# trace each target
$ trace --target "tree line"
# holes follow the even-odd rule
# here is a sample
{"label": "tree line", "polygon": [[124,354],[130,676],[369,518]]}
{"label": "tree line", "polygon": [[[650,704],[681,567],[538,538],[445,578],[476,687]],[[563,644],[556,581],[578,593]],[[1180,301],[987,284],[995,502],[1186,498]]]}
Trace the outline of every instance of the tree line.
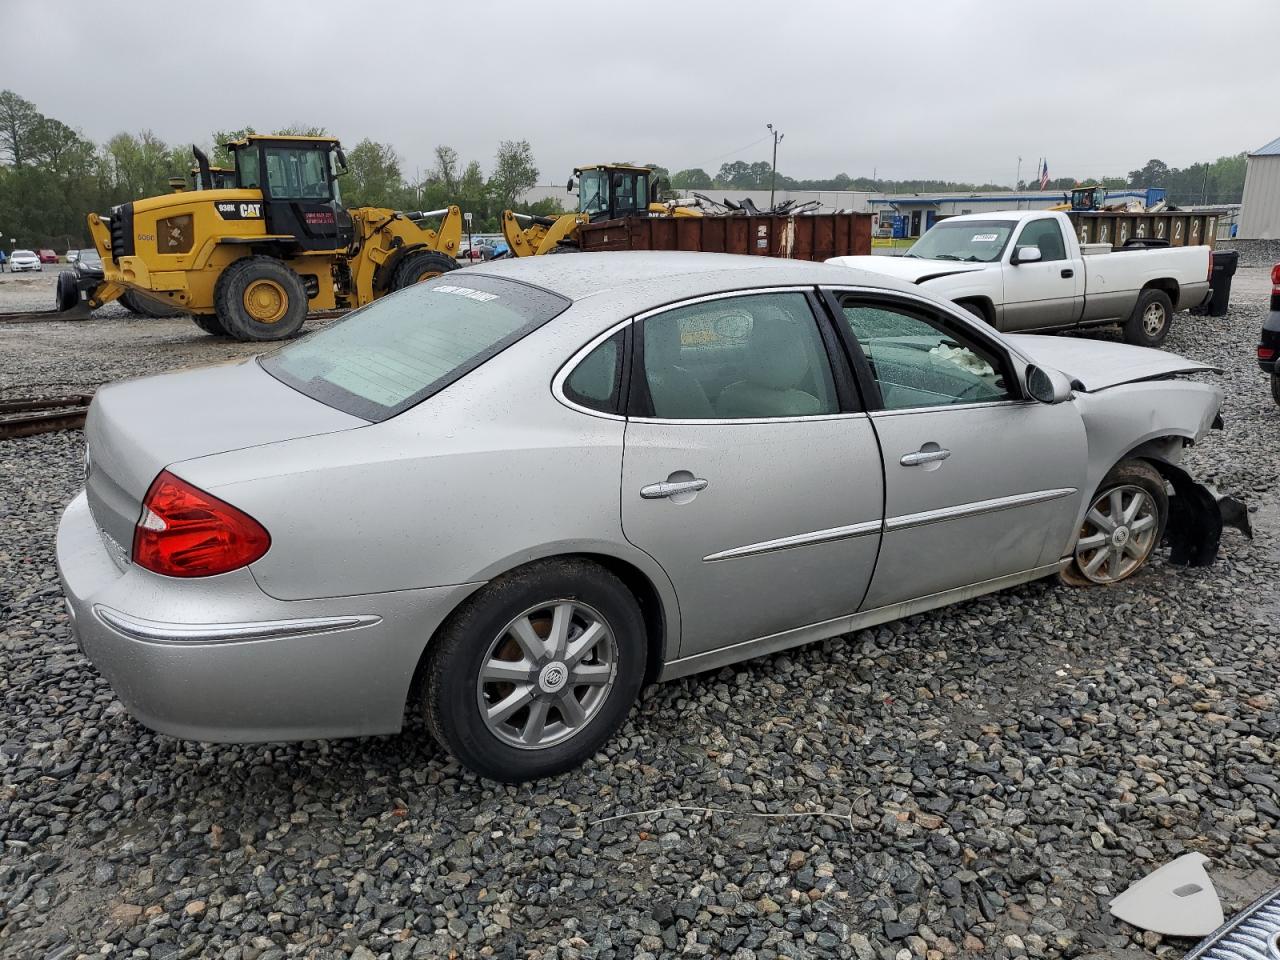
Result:
{"label": "tree line", "polygon": [[[1062,177],[1051,179],[1045,189],[1067,191],[1076,186],[1101,185],[1110,189],[1137,187],[1164,187],[1169,202],[1180,205],[1240,203],[1243,191],[1246,155],[1242,152],[1180,169],[1171,167],[1157,159],[1150,160],[1144,167],[1121,176],[1091,177]],[[994,192],[1039,189],[1039,182],[1019,181],[1015,188],[1005,184],[957,182],[942,180],[901,180],[850,176],[844,173],[825,179],[796,179],[779,172],[776,178],[776,190],[844,191],[900,193],[953,192]],[[771,166],[767,161],[748,162],[736,160],[723,163],[714,176],[701,168],[682,169],[668,175],[665,169],[657,168],[673,189],[680,191],[722,189],[769,190],[773,178]]]}
{"label": "tree line", "polygon": [[[195,163],[190,144],[169,144],[149,130],[119,133],[98,145],[77,130],[40,112],[34,104],[10,90],[0,91],[0,234],[6,247],[52,247],[60,252],[90,245],[85,219],[89,212],[104,213],[121,203],[170,192],[171,177],[187,178]],[[456,204],[472,214],[474,231],[497,231],[502,210],[516,206],[521,195],[538,183],[538,172],[528,140],[503,140],[499,145],[487,174],[478,159],[465,160],[447,144],[435,147],[433,168],[420,175],[408,176],[394,147],[366,138],[345,150],[349,172],[338,181],[343,203],[348,206],[374,205],[404,210],[433,210]],[[297,124],[261,132],[251,127],[216,131],[202,147],[215,167],[232,165],[225,143],[256,132],[286,135],[329,136],[324,127]],[[561,211],[557,201],[521,205],[521,210],[544,215]]]}
{"label": "tree line", "polygon": [[[6,246],[75,248],[89,245],[85,217],[89,211],[104,213],[117,204],[170,191],[169,178],[188,175],[194,163],[189,144],[170,145],[149,130],[119,133],[99,145],[63,122],[40,113],[35,104],[8,90],[0,91],[0,233]],[[528,140],[502,140],[487,173],[478,159],[464,159],[450,145],[436,146],[430,170],[410,176],[394,146],[365,138],[346,150],[349,172],[338,183],[346,206],[372,205],[404,210],[431,210],[457,204],[472,215],[475,232],[497,231],[502,209],[515,208],[542,216],[561,212],[556,199],[521,204],[520,197],[538,183],[539,172]],[[1245,154],[1241,153],[1178,169],[1156,159],[1124,176],[1093,178],[1060,177],[1049,182],[1050,189],[1066,191],[1077,185],[1100,184],[1107,187],[1165,187],[1169,201],[1177,205],[1239,203],[1244,188]],[[832,190],[901,193],[948,192],[995,192],[1012,189],[1007,185],[929,180],[900,180],[850,176],[844,173],[825,179],[797,179],[778,172],[775,185],[781,190]],[[714,175],[696,167],[671,172],[660,164],[648,164],[671,192],[769,189],[773,176],[769,162],[736,160],[723,163]],[[318,136],[329,135],[323,127],[296,125],[258,132],[251,127],[213,132],[204,147],[214,165],[231,165],[224,143],[254,132]],[[1021,181],[1015,189],[1033,189],[1039,183]]]}

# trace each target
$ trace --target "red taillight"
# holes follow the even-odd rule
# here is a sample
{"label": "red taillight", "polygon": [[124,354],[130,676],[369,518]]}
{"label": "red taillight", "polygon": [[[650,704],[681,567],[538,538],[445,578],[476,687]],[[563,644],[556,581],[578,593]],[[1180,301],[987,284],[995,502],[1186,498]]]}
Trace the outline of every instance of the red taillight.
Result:
{"label": "red taillight", "polygon": [[1273,285],[1273,294],[1280,294],[1280,263],[1278,263],[1273,266],[1271,273],[1271,281]]}
{"label": "red taillight", "polygon": [[135,529],[132,553],[134,563],[156,573],[176,577],[202,577],[228,572],[254,562],[265,554],[270,545],[270,535],[256,520],[232,506],[202,491],[167,471],[162,471],[152,483],[143,501],[142,513]]}
{"label": "red taillight", "polygon": [[1275,358],[1277,352],[1274,348],[1267,346],[1259,345],[1257,348],[1257,358],[1260,360],[1270,360]]}

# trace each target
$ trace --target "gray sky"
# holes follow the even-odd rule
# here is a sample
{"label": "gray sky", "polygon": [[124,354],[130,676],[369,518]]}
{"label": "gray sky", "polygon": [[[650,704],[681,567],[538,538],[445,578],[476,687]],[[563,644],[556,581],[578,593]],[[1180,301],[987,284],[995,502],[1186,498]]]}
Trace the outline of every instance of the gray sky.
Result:
{"label": "gray sky", "polygon": [[1280,135],[1280,65],[1273,50],[1280,31],[1280,0],[1073,0],[1057,3],[980,0],[863,2],[646,0],[640,3],[485,0],[347,0],[211,0],[112,0],[108,3],[5,2],[0,33],[0,82],[96,140],[149,127],[169,142],[205,141],[212,130],[252,125],[260,130],[297,122],[325,126],[349,146],[366,136],[394,144],[409,175],[430,166],[432,147],[444,142],[488,168],[499,139],[529,139],[544,183],[563,182],[574,164],[621,160],[714,170],[729,159],[768,160],[767,121],[784,131],[778,169],[797,178],[852,174],[1012,183],[1020,153],[1024,179],[1045,155],[1052,176],[1122,174],[1156,156],[1175,167],[1260,146]]}

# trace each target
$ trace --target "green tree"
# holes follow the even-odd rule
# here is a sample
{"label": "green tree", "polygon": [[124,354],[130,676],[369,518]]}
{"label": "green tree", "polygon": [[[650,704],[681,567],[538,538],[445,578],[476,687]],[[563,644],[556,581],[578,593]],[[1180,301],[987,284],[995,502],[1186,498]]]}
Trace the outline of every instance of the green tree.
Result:
{"label": "green tree", "polygon": [[0,148],[15,167],[23,167],[32,157],[33,145],[29,142],[38,135],[37,131],[45,119],[32,102],[26,100],[11,90],[2,90],[0,94]]}
{"label": "green tree", "polygon": [[351,207],[365,206],[400,207],[405,200],[407,191],[401,174],[400,159],[392,146],[366,138],[346,153],[348,173],[340,183],[344,203]]}
{"label": "green tree", "polygon": [[500,143],[496,156],[494,170],[488,182],[489,191],[495,203],[504,209],[514,207],[520,196],[537,184],[538,170],[533,159],[531,146],[527,140],[514,141],[508,140]]}
{"label": "green tree", "polygon": [[692,168],[678,171],[670,177],[671,188],[684,190],[693,189],[705,189],[713,186],[712,178],[706,171],[699,168]]}

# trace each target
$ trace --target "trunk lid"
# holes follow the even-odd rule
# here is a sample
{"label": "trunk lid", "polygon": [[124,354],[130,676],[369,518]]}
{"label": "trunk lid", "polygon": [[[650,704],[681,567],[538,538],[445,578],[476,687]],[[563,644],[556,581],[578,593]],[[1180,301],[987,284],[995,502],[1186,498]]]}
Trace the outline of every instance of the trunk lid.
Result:
{"label": "trunk lid", "polygon": [[1170,376],[1175,374],[1210,371],[1220,373],[1222,369],[1161,350],[1083,338],[1023,334],[1005,335],[1004,339],[1028,360],[1043,366],[1057,369],[1071,377],[1084,392],[1092,392],[1121,384]]}
{"label": "trunk lid", "polygon": [[319,403],[276,381],[252,359],[238,363],[161,375],[105,386],[96,393],[86,420],[86,492],[92,513],[118,563],[130,555],[134,527],[139,517],[143,497],[158,473],[170,464],[202,456],[362,426],[368,422]]}

